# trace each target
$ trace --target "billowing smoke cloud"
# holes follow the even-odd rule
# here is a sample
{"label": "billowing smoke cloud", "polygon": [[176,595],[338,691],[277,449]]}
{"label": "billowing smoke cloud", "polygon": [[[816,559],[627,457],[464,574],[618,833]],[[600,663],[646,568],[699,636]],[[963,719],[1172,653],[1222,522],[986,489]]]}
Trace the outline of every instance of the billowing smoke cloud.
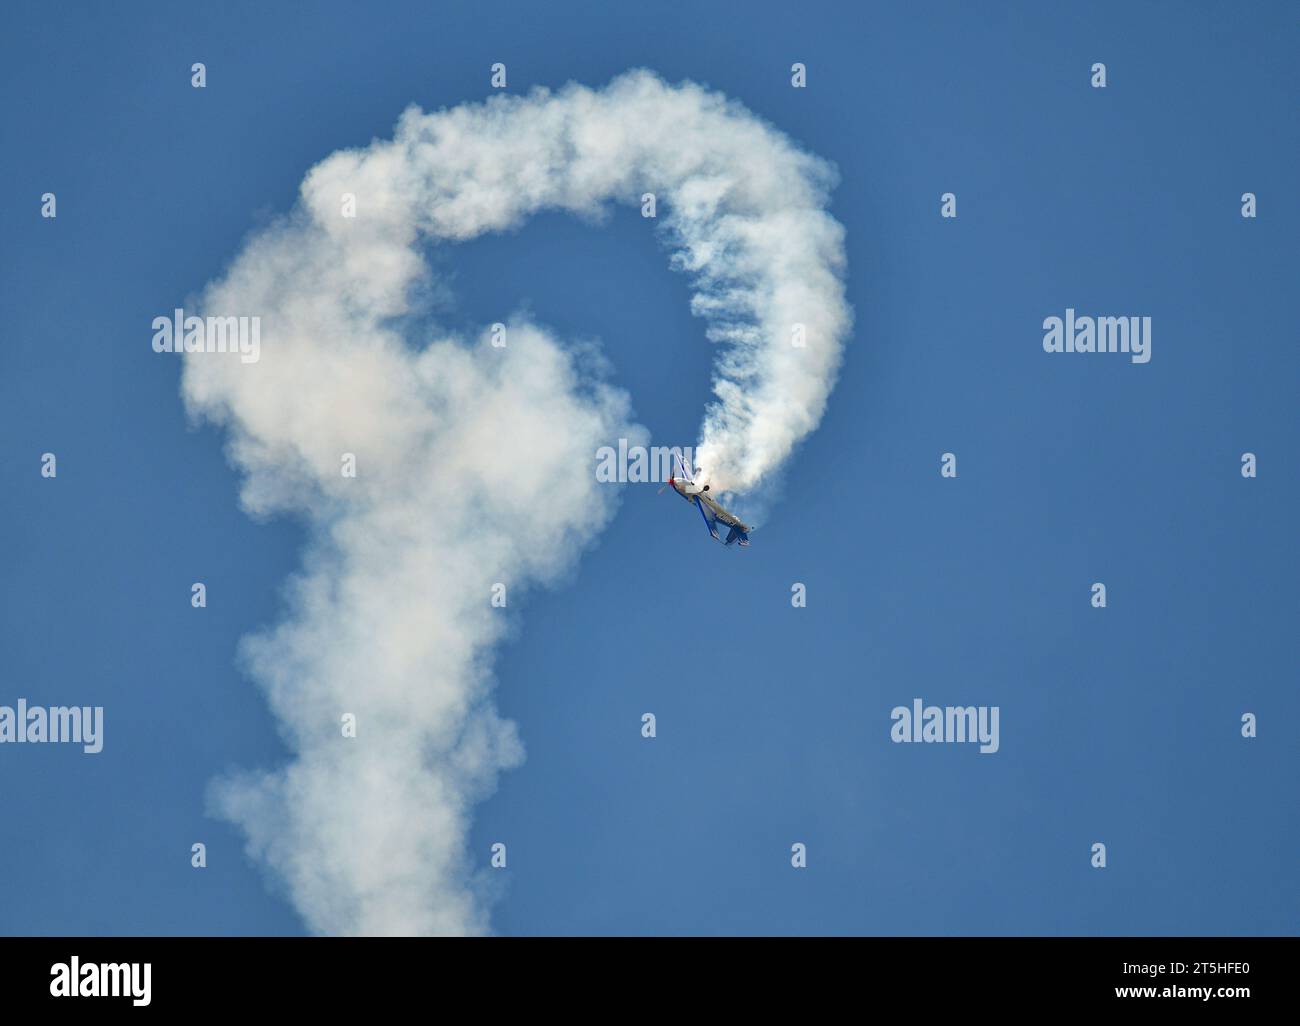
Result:
{"label": "billowing smoke cloud", "polygon": [[[825,211],[832,169],[739,106],[690,83],[671,87],[648,72],[631,72],[599,91],[574,86],[425,114],[412,107],[401,116],[393,139],[334,154],[309,171],[292,214],[251,238],[224,278],[207,287],[202,304],[206,314],[261,316],[261,362],[249,365],[219,354],[187,354],[182,389],[191,413],[227,426],[233,460],[245,476],[241,501],[253,514],[293,513],[307,521],[312,538],[303,571],[290,584],[286,620],[244,643],[243,660],[266,692],[293,758],[279,771],[231,776],[213,785],[214,810],[244,828],[251,854],[268,866],[313,931],[332,934],[478,933],[489,929],[480,854],[465,850],[470,810],[523,755],[514,725],[499,718],[491,699],[491,655],[507,621],[491,603],[494,584],[505,584],[509,600],[564,573],[613,512],[615,490],[594,480],[594,452],[618,436],[638,437],[626,394],[606,383],[597,353],[561,343],[529,322],[509,323],[505,347],[451,337],[429,326],[427,299],[436,288],[424,247],[510,228],[542,208],[595,216],[611,201],[640,204],[643,193],[656,193],[673,266],[691,275],[694,308],[720,349],[697,457],[720,490],[749,491],[778,466],[821,418],[852,316],[843,296],[843,230]],[[344,714],[356,716],[356,738],[341,736]],[[356,197],[356,218],[341,216],[346,194]]]}

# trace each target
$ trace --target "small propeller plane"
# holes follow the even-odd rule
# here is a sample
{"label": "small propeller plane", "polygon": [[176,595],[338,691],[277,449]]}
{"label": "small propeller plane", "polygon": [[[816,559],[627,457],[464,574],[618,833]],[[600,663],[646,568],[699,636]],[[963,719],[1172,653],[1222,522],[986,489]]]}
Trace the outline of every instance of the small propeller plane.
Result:
{"label": "small propeller plane", "polygon": [[709,484],[698,485],[688,470],[682,457],[674,453],[677,470],[659,490],[659,495],[670,486],[681,496],[698,509],[712,538],[718,541],[723,541],[716,526],[719,522],[731,529],[723,544],[730,545],[737,541],[742,548],[749,545],[749,532],[755,528],[746,525],[737,517],[726,510],[709,494]]}

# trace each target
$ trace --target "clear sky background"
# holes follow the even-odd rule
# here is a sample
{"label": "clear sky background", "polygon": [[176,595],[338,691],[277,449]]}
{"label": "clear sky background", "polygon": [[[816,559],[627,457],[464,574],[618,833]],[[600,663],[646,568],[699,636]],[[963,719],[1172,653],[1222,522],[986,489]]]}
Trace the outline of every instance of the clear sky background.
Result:
{"label": "clear sky background", "polygon": [[[304,926],[244,854],[241,834],[204,814],[207,783],[231,767],[272,767],[286,757],[262,695],[234,664],[238,639],[278,619],[281,585],[300,562],[301,525],[248,520],[217,429],[188,430],[178,391],[179,360],[150,351],[151,324],[220,273],[248,232],[291,207],[305,170],[334,150],[386,136],[407,103],[435,109],[487,96],[491,63],[506,62],[512,91],[576,80],[596,87],[633,65],[705,83],[740,101],[841,170],[831,212],[846,226],[855,332],[825,422],[798,453],[748,552],[714,546],[681,500],[640,484],[566,584],[511,608],[519,629],[497,658],[498,705],[519,727],[528,758],[477,811],[470,849],[484,865],[493,841],[510,846],[493,924],[497,933],[1294,934],[1300,922],[1297,653],[1300,445],[1296,420],[1297,20],[1290,4],[692,4],[6,4],[0,19],[0,703],[105,705],[105,751],[92,757],[66,745],[0,746],[0,933],[293,934]],[[464,323],[488,323],[523,305],[562,337],[598,337],[656,442],[691,445],[708,395],[711,346],[647,221],[622,208],[602,227],[552,215],[447,254]],[[1001,707],[1001,750],[890,743],[890,710],[913,700]],[[1065,311],[1153,317],[1153,360],[1043,354],[1041,321]],[[790,88],[791,62],[807,63],[808,89]],[[958,219],[940,219],[940,194],[957,194]],[[208,88],[190,88],[191,62],[207,63]],[[193,842],[207,843],[209,869],[190,868]],[[208,582],[207,610],[189,604],[194,580]],[[58,454],[58,479],[39,477],[44,451]],[[45,191],[58,194],[57,220],[38,216]],[[1107,63],[1108,88],[1089,88],[1093,62]],[[944,451],[958,455],[958,479],[939,477]],[[1108,609],[1090,607],[1092,582],[1108,585]],[[808,845],[808,869],[790,868],[792,843]],[[1259,738],[1240,737],[1243,712],[1259,716]],[[1259,455],[1258,479],[1239,474],[1244,451]],[[1258,194],[1259,218],[1239,216],[1245,191]],[[641,713],[657,714],[658,738],[640,737]],[[807,609],[791,608],[791,583],[807,585]],[[1088,862],[1097,841],[1108,845],[1107,869]]]}

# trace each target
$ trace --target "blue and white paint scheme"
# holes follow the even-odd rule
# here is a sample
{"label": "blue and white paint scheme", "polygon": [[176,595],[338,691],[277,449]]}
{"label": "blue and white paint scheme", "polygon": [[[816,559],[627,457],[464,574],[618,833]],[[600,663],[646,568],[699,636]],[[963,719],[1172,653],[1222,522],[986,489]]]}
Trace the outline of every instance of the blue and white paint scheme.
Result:
{"label": "blue and white paint scheme", "polygon": [[[723,508],[709,493],[709,485],[698,483],[692,475],[681,456],[674,454],[677,470],[660,492],[669,486],[698,509],[712,538],[726,545],[737,543],[743,547],[749,546],[749,534],[754,528],[743,523],[740,519]],[[728,527],[729,531],[724,543],[717,528],[718,522]]]}

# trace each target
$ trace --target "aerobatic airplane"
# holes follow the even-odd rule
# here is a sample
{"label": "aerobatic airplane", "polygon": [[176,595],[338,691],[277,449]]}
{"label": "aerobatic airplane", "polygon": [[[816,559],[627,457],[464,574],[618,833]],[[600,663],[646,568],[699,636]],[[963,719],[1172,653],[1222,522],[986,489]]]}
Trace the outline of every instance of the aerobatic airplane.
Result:
{"label": "aerobatic airplane", "polygon": [[699,485],[692,478],[681,456],[674,454],[678,472],[671,476],[667,484],[658,490],[660,495],[669,485],[681,496],[698,509],[713,540],[722,541],[716,525],[719,521],[730,529],[724,544],[729,545],[737,541],[742,548],[749,545],[749,533],[754,528],[744,524],[739,518],[727,511],[709,495],[709,484]]}

